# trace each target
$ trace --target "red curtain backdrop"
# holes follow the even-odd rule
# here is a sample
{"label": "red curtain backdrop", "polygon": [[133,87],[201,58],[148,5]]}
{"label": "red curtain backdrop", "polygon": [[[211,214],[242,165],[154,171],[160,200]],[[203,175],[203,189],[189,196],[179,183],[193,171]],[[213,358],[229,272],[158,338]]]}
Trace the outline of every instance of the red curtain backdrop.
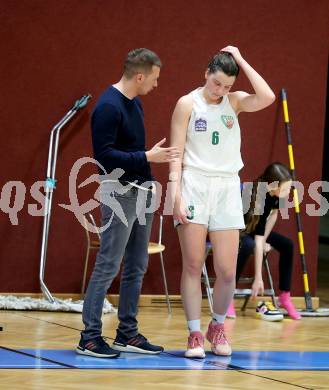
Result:
{"label": "red curtain backdrop", "polygon": [[[157,52],[164,63],[158,89],[143,99],[147,131],[147,143],[149,147],[164,137],[169,137],[171,114],[178,98],[203,83],[206,65],[213,54],[228,44],[238,46],[243,56],[269,83],[277,95],[277,101],[264,111],[239,116],[242,133],[242,152],[245,166],[241,173],[242,180],[250,180],[256,177],[268,163],[275,161],[288,163],[287,148],[279,90],[284,86],[288,93],[289,112],[292,126],[297,177],[306,187],[315,180],[321,180],[328,51],[328,1],[322,0],[316,2],[285,0],[266,2],[260,0],[230,2],[207,0],[202,2],[195,0],[186,1],[174,0],[159,1],[65,0],[48,1],[34,0],[13,0],[0,5],[1,95],[0,137],[1,153],[0,189],[9,181],[21,181],[27,189],[24,206],[18,214],[18,225],[11,224],[8,214],[0,210],[0,292],[40,292],[38,279],[42,226],[42,217],[32,217],[28,212],[28,204],[37,203],[30,195],[30,188],[35,181],[45,179],[50,129],[68,110],[77,98],[88,92],[94,97],[87,107],[61,132],[56,176],[58,180],[53,204],[45,279],[50,291],[57,293],[76,293],[80,291],[86,245],[85,234],[73,213],[58,206],[70,203],[68,181],[70,171],[77,158],[92,155],[90,131],[90,114],[97,97],[107,86],[120,78],[123,60],[129,50],[138,47],[147,47]],[[314,295],[316,289],[319,218],[306,215],[306,204],[315,203],[306,191],[301,207],[306,255],[310,279],[310,288]],[[166,249],[165,256],[170,294],[178,294],[181,266],[180,249],[170,216],[165,218],[164,239]],[[290,209],[290,218],[279,222],[276,229],[294,239],[296,249],[292,291],[294,295],[302,295],[303,290],[294,211]],[[144,281],[143,294],[163,293],[159,260],[151,255],[149,269]],[[96,183],[77,190],[81,204],[92,198],[96,188]],[[153,172],[166,190],[167,166],[153,165]],[[251,87],[245,76],[241,74],[234,88],[251,91]],[[79,176],[79,184],[97,170],[91,165],[84,167]],[[273,269],[277,270],[277,259],[273,256]],[[118,292],[117,280],[111,291]]]}

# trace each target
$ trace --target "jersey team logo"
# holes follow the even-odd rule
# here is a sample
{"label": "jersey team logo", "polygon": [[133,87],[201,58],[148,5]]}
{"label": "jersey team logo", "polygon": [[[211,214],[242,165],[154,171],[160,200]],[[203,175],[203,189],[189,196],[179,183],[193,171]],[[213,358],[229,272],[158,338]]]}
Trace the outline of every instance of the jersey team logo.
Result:
{"label": "jersey team logo", "polygon": [[234,124],[234,120],[233,116],[223,115],[221,115],[221,119],[225,126],[229,129],[231,129],[232,128]]}
{"label": "jersey team logo", "polygon": [[194,216],[195,210],[193,205],[189,205],[188,208],[188,212],[187,219],[189,220],[193,220],[194,218]]}
{"label": "jersey team logo", "polygon": [[202,118],[199,118],[195,120],[195,131],[204,132],[202,131],[207,131],[207,122],[206,120]]}

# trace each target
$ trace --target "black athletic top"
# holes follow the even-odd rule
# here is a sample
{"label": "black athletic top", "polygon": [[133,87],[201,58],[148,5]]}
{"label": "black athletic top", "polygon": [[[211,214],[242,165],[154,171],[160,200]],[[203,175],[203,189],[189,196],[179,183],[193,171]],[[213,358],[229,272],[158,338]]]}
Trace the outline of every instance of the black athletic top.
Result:
{"label": "black athletic top", "polygon": [[268,193],[266,193],[266,195],[263,214],[261,215],[259,220],[252,235],[257,235],[264,236],[265,232],[265,227],[267,220],[268,217],[273,209],[279,209],[279,198],[276,196],[272,196]]}
{"label": "black athletic top", "polygon": [[[92,129],[92,139],[95,159],[103,166],[109,175],[114,168],[121,168],[126,172],[118,179],[121,181],[134,182],[140,185],[145,182],[153,180],[151,173],[150,165],[147,161],[145,153],[145,133],[143,109],[139,97],[129,99],[113,86],[110,86],[103,94],[97,102],[92,115],[91,125]],[[100,168],[100,174],[105,174]]]}

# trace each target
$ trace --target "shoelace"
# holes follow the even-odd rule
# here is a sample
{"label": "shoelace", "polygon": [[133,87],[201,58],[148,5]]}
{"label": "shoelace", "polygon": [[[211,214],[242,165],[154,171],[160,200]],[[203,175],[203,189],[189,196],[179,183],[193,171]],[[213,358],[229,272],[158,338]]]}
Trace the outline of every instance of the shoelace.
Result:
{"label": "shoelace", "polygon": [[147,342],[147,338],[143,336],[143,335],[139,333],[136,337],[140,340],[144,342]]}
{"label": "shoelace", "polygon": [[226,344],[227,342],[227,341],[226,337],[224,333],[224,329],[220,327],[218,330],[214,331],[213,342],[215,344]]}
{"label": "shoelace", "polygon": [[147,339],[141,334],[137,334],[136,336],[128,340],[128,342],[130,345],[134,345],[136,346],[145,342],[147,342]]}
{"label": "shoelace", "polygon": [[189,336],[189,345],[193,348],[200,347],[198,346],[202,347],[203,343],[203,339],[202,335],[196,334],[195,335]]}
{"label": "shoelace", "polygon": [[104,338],[100,336],[95,339],[96,340],[92,340],[88,342],[87,342],[85,346],[89,349],[92,350],[96,349],[98,347],[102,347],[107,344],[104,339]]}
{"label": "shoelace", "polygon": [[265,303],[266,307],[271,311],[275,311],[277,310],[272,303],[273,302],[268,302],[270,301],[266,302]]}

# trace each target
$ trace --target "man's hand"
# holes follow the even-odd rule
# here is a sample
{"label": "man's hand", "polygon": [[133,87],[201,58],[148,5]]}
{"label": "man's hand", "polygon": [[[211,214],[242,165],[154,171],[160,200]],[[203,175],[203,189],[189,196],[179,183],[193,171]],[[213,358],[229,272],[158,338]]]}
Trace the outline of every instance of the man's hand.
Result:
{"label": "man's hand", "polygon": [[165,138],[156,144],[149,150],[145,152],[148,163],[149,162],[161,163],[172,162],[176,161],[179,156],[179,152],[177,147],[170,147],[164,148],[160,146],[165,143],[166,139],[167,138]]}
{"label": "man's hand", "polygon": [[243,59],[242,55],[240,53],[238,48],[233,46],[227,46],[223,48],[222,47],[221,52],[227,52],[231,54],[234,58],[238,65],[239,64],[240,64]]}
{"label": "man's hand", "polygon": [[258,294],[259,295],[263,295],[264,293],[264,284],[262,279],[260,278],[255,278],[253,283],[252,286],[252,298],[256,298]]}

